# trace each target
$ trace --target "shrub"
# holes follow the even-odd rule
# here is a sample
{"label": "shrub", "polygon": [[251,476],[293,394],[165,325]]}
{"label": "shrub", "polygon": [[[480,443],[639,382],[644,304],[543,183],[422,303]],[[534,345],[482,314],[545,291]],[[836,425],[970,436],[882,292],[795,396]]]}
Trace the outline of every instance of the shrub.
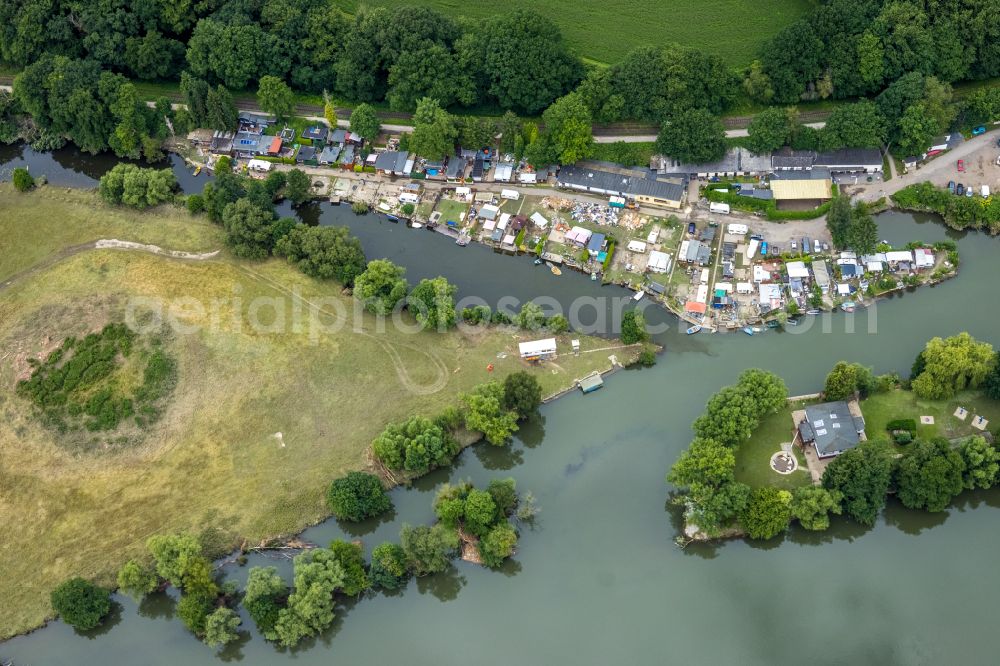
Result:
{"label": "shrub", "polygon": [[790,505],[792,497],[790,492],[772,487],[755,488],[751,493],[749,503],[739,517],[741,523],[750,538],[766,540],[778,535],[786,529],[791,518],[791,512]]}
{"label": "shrub", "polygon": [[189,212],[193,215],[203,212],[205,209],[205,201],[203,196],[199,194],[191,194],[186,199],[186,206]]}
{"label": "shrub", "polygon": [[520,418],[525,418],[536,413],[542,402],[542,389],[538,380],[535,376],[524,371],[517,371],[507,376],[503,381],[504,400],[504,407],[517,413]]}
{"label": "shrub", "polygon": [[643,367],[652,367],[656,362],[656,355],[654,350],[649,347],[645,347],[639,354],[637,362]]}
{"label": "shrub", "polygon": [[376,457],[390,469],[403,469],[420,472],[449,464],[458,450],[457,442],[440,426],[423,417],[413,416],[406,421],[398,424],[391,424],[373,441],[373,450]]}
{"label": "shrub", "polygon": [[385,491],[379,478],[371,474],[360,472],[351,472],[346,476],[335,480],[331,483],[327,496],[327,502],[330,509],[337,518],[355,522],[384,513],[392,508],[392,503]]}
{"label": "shrub", "polygon": [[622,343],[627,345],[639,343],[648,339],[648,334],[646,330],[644,315],[640,311],[634,310],[630,310],[622,313],[621,328],[621,339]]}
{"label": "shrub", "polygon": [[22,167],[18,167],[14,169],[12,176],[12,182],[17,191],[21,192],[25,192],[35,187],[35,181],[26,168]]}
{"label": "shrub", "polygon": [[97,586],[79,577],[75,577],[64,582],[51,592],[50,598],[53,609],[63,621],[79,630],[88,630],[99,626],[103,618],[107,615],[111,608],[108,590]]}
{"label": "shrub", "polygon": [[415,206],[411,203],[406,203],[400,208],[403,214],[408,216],[413,214],[415,210]]}
{"label": "shrub", "polygon": [[493,527],[479,542],[479,552],[484,565],[491,568],[498,568],[508,558],[513,555],[518,539],[517,531],[506,521]]}
{"label": "shrub", "polygon": [[396,544],[387,542],[376,547],[372,552],[369,576],[373,585],[389,590],[395,590],[402,586],[408,575],[406,564],[406,556],[402,547]]}
{"label": "shrub", "polygon": [[917,431],[917,424],[915,419],[909,418],[903,419],[893,419],[886,424],[886,430],[891,431],[908,431],[913,436],[915,436]]}

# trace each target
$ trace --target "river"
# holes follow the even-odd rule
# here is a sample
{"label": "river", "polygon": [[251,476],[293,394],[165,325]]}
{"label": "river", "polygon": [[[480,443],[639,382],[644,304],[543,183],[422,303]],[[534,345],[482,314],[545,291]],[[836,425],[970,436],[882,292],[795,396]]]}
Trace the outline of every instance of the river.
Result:
{"label": "river", "polygon": [[[994,285],[1000,284],[999,241],[980,234],[958,234],[925,217],[888,212],[877,217],[882,237],[892,241],[956,239],[962,256],[961,274],[951,281],[886,300],[870,311],[826,316],[783,333],[682,336],[674,330],[660,337],[668,349],[653,369],[624,371],[608,378],[604,390],[586,397],[575,393],[544,407],[540,424],[523,429],[508,451],[479,445],[461,454],[454,468],[424,477],[412,488],[392,491],[396,514],[377,524],[344,527],[332,520],[305,531],[304,538],[321,544],[335,537],[360,537],[368,551],[383,540],[396,539],[400,524],[430,522],[433,488],[444,480],[469,478],[477,482],[508,475],[536,495],[541,512],[533,529],[524,530],[517,555],[501,573],[458,562],[449,573],[410,582],[403,591],[339,605],[337,622],[323,637],[294,651],[282,651],[261,639],[244,613],[245,639],[217,654],[192,637],[174,617],[174,601],[166,595],[148,599],[140,606],[118,595],[113,620],[96,634],[81,636],[61,623],[0,645],[0,656],[21,665],[134,664],[303,663],[519,664],[696,663],[725,664],[861,663],[865,664],[994,663],[992,636],[997,585],[992,573],[1000,535],[994,528],[1000,491],[964,494],[943,514],[910,511],[893,502],[870,530],[836,517],[830,531],[816,535],[794,528],[784,537],[762,544],[738,541],[676,548],[677,516],[666,504],[665,472],[690,440],[690,424],[710,395],[749,367],[763,367],[784,376],[792,394],[817,391],[828,369],[840,358],[863,362],[882,372],[905,372],[927,338],[966,330],[997,345]],[[479,247],[458,248],[435,235],[388,224],[360,227],[364,220],[325,206],[319,213],[356,228],[370,257],[383,242],[390,257],[408,267],[411,279],[443,271],[469,294],[493,295],[508,281],[519,298],[545,288],[592,295],[608,293],[579,275],[534,281],[533,268]],[[391,239],[421,233],[418,252]],[[290,574],[289,562],[255,555],[250,564],[273,563]],[[247,568],[226,567],[226,576],[242,583]]]}

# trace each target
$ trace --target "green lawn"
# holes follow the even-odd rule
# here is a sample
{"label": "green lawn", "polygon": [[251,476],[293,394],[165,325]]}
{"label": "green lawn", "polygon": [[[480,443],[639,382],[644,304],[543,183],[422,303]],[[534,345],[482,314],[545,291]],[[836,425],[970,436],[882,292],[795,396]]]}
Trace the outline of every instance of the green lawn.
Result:
{"label": "green lawn", "polygon": [[754,57],[761,44],[784,27],[806,14],[817,4],[814,0],[761,0],[755,3],[744,0],[635,0],[617,3],[598,0],[549,0],[542,4],[528,0],[513,0],[500,4],[486,0],[349,0],[345,3],[347,11],[355,11],[362,5],[383,6],[426,5],[447,14],[483,19],[501,10],[534,9],[555,21],[572,47],[583,57],[593,62],[610,63],[618,61],[631,49],[638,46],[676,43],[716,54],[735,66],[748,64]]}
{"label": "green lawn", "polygon": [[771,455],[782,449],[780,444],[792,441],[793,430],[791,412],[795,409],[802,409],[805,403],[794,403],[774,414],[766,416],[750,439],[741,444],[736,453],[736,480],[745,483],[754,488],[758,487],[771,486],[783,489],[791,489],[811,483],[804,457],[797,447],[793,448],[799,467],[796,471],[788,475],[779,474],[769,467]]}
{"label": "green lawn", "polygon": [[[874,395],[861,402],[861,406],[866,422],[866,432],[869,439],[888,435],[885,426],[890,420],[912,418],[917,422],[917,436],[924,439],[939,437],[954,439],[981,433],[970,425],[974,415],[981,415],[990,421],[989,429],[994,430],[1000,423],[1000,403],[986,398],[980,391],[966,391],[952,399],[939,401],[923,401],[909,391],[896,390],[892,392]],[[964,422],[956,417],[954,413],[960,405],[970,412]],[[932,425],[920,425],[920,416],[933,416],[936,422]]]}
{"label": "green lawn", "polygon": [[440,223],[445,225],[450,219],[461,225],[460,216],[469,210],[469,204],[445,198],[441,198],[435,210],[442,213]]}

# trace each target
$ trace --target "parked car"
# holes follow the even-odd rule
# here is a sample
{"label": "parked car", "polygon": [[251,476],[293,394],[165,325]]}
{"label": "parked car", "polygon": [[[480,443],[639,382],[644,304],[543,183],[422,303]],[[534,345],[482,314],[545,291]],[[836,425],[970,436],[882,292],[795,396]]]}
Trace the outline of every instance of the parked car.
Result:
{"label": "parked car", "polygon": [[690,222],[692,223],[689,223],[687,233],[690,235],[694,235],[696,231],[696,226],[694,222]]}
{"label": "parked car", "polygon": [[957,163],[957,168],[958,172],[964,172],[965,170],[965,165],[964,160],[958,160]]}
{"label": "parked car", "polygon": [[966,189],[966,197],[972,198],[973,194],[973,189],[974,188],[970,187]]}
{"label": "parked car", "polygon": [[975,127],[972,131],[972,135],[975,136],[981,135],[985,133],[986,131],[986,127],[981,125],[982,126]]}
{"label": "parked car", "polygon": [[798,249],[797,242],[794,240],[792,240],[790,245],[792,250],[794,251]]}
{"label": "parked car", "polygon": [[961,183],[959,183],[955,189],[954,193],[960,196],[964,195],[965,191],[965,186]]}
{"label": "parked car", "polygon": [[955,193],[956,189],[956,185],[955,181],[949,181],[947,185],[947,189],[948,189],[950,193]]}

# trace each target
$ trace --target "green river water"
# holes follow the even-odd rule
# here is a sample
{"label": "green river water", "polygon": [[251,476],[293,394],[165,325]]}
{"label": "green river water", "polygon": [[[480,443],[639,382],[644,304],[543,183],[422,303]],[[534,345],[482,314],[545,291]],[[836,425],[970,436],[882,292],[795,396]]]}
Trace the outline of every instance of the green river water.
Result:
{"label": "green river water", "polygon": [[[458,562],[449,573],[411,582],[403,591],[339,605],[336,625],[315,641],[285,652],[259,638],[244,614],[245,639],[218,654],[191,636],[174,616],[174,600],[164,594],[137,604],[117,595],[113,620],[95,634],[79,635],[60,622],[0,645],[0,657],[21,666],[85,664],[117,665],[244,664],[681,664],[990,664],[997,662],[992,634],[998,583],[993,567],[1000,542],[997,524],[1000,492],[965,493],[943,514],[908,511],[893,501],[871,530],[837,518],[826,533],[811,534],[794,527],[786,536],[763,544],[740,541],[677,548],[678,515],[666,505],[665,472],[690,440],[690,424],[711,394],[749,367],[763,367],[783,375],[792,394],[817,391],[828,369],[840,358],[863,362],[880,372],[905,371],[928,337],[965,331],[996,344],[1000,241],[979,234],[959,235],[930,220],[889,212],[878,217],[882,237],[892,241],[958,239],[963,263],[958,279],[888,300],[853,317],[854,333],[844,331],[851,319],[839,313],[814,326],[783,333],[685,336],[675,330],[660,337],[668,349],[654,369],[621,372],[607,379],[604,390],[586,397],[575,393],[542,408],[543,423],[525,428],[508,451],[479,445],[461,454],[454,469],[426,476],[412,488],[393,491],[396,513],[384,522],[342,529],[334,520],[307,530],[303,537],[319,544],[342,535],[362,538],[368,550],[385,539],[396,539],[400,524],[431,522],[433,488],[446,479],[510,476],[537,496],[541,511],[534,528],[523,532],[517,556],[502,573]],[[482,264],[467,280],[502,280]],[[250,564],[274,563],[290,575],[290,562],[255,556]],[[247,569],[228,567],[225,575],[242,583]],[[462,250],[441,243],[441,261]],[[587,290],[588,280],[558,282]]]}

